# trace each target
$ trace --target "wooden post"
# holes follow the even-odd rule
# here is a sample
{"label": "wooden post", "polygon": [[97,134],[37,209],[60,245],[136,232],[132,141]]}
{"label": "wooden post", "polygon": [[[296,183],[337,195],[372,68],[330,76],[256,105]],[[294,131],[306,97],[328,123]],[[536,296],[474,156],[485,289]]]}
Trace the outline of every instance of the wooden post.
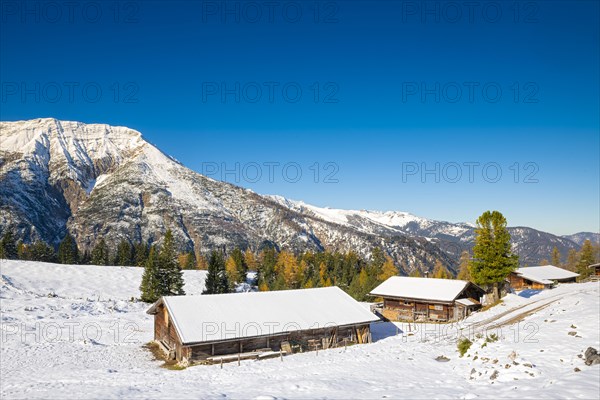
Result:
{"label": "wooden post", "polygon": [[347,338],[344,338],[344,349],[346,352],[347,346]]}
{"label": "wooden post", "polygon": [[222,370],[223,366],[223,359],[221,356],[220,363],[220,367]]}
{"label": "wooden post", "polygon": [[240,366],[241,357],[241,353],[238,353],[238,366]]}
{"label": "wooden post", "polygon": [[281,362],[283,362],[283,358],[282,349],[280,349],[280,358]]}

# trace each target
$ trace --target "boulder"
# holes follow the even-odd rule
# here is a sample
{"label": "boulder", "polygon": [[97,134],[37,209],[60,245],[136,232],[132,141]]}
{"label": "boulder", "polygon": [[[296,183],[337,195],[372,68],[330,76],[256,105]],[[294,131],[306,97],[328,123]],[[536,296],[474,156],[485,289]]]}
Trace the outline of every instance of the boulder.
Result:
{"label": "boulder", "polygon": [[600,355],[596,349],[591,347],[588,347],[584,354],[585,360],[585,364],[589,366],[591,365],[600,364]]}

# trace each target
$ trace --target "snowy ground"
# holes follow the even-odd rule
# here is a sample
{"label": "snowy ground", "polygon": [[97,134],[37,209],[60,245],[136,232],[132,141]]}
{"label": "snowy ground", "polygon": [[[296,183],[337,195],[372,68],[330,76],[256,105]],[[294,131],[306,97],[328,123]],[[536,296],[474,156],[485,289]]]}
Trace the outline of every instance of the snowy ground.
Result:
{"label": "snowy ground", "polygon": [[[382,323],[373,325],[375,343],[325,351],[298,354],[279,360],[249,361],[220,366],[195,366],[181,371],[164,369],[143,346],[152,339],[152,317],[144,313],[148,305],[130,300],[139,295],[138,288],[142,270],[138,268],[71,266],[1,260],[0,267],[2,278],[0,293],[1,319],[0,398],[7,398],[370,398],[600,398],[600,365],[587,367],[579,356],[589,346],[600,348],[600,287],[598,283],[564,285],[546,292],[509,295],[501,305],[475,315],[457,325],[440,324],[416,325]],[[204,276],[203,271],[185,271],[186,293],[194,294],[202,292]],[[455,347],[458,333],[473,338],[474,343],[465,357],[460,358]],[[501,339],[484,345],[486,335],[497,334]],[[435,361],[441,355],[450,358],[447,362]]]}

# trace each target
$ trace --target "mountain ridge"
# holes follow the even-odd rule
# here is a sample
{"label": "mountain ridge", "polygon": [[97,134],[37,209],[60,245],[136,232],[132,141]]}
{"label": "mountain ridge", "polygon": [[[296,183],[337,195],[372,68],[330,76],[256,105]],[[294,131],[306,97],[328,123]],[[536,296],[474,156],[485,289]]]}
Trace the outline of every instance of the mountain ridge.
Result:
{"label": "mountain ridge", "polygon": [[[29,241],[39,238],[56,245],[68,229],[82,249],[90,249],[101,236],[111,243],[123,239],[150,243],[159,242],[166,229],[171,229],[181,249],[201,253],[223,246],[249,248],[257,251],[268,245],[295,251],[309,250],[354,251],[368,258],[371,248],[379,246],[394,259],[403,273],[409,273],[415,269],[428,270],[438,260],[453,271],[461,250],[471,248],[473,239],[473,224],[430,220],[400,211],[341,210],[319,207],[273,195],[260,195],[251,190],[225,182],[217,181],[193,171],[146,140],[140,132],[129,128],[44,118],[26,121],[0,122],[0,201],[0,226],[16,225],[20,238]],[[515,251],[529,250],[528,259],[548,255],[552,245],[557,245],[562,252],[577,246],[572,240],[525,227],[510,228],[515,234]]]}

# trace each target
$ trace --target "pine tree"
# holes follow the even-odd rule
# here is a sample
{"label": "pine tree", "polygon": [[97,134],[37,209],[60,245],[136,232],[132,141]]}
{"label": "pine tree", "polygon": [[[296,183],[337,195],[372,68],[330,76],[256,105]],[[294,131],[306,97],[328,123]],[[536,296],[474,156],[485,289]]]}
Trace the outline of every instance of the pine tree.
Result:
{"label": "pine tree", "polygon": [[109,249],[103,237],[96,245],[93,249],[91,255],[91,259],[90,261],[92,265],[109,265],[109,259],[110,261],[109,253]]}
{"label": "pine tree", "polygon": [[457,277],[457,279],[461,280],[470,281],[471,277],[469,267],[470,267],[471,257],[468,251],[464,250],[461,254],[461,256],[459,262],[459,271]]}
{"label": "pine tree", "polygon": [[240,283],[246,281],[247,274],[249,269],[243,253],[240,249],[236,248],[232,251],[231,256],[235,263],[238,273],[240,279]]}
{"label": "pine tree", "polygon": [[4,234],[0,243],[0,258],[11,259],[18,259],[18,253],[15,233],[12,227],[9,227]]}
{"label": "pine tree", "polygon": [[208,272],[205,281],[205,289],[203,294],[216,294],[229,292],[229,285],[225,268],[225,262],[222,253],[217,251],[213,250],[210,255],[208,262]]}
{"label": "pine tree", "polygon": [[580,275],[580,279],[584,279],[588,277],[591,273],[589,266],[596,263],[596,257],[594,248],[590,240],[586,240],[582,246],[579,253],[579,260],[577,264],[577,271]]}
{"label": "pine tree", "polygon": [[144,243],[141,242],[134,245],[134,259],[133,261],[135,265],[139,267],[143,267],[145,266],[149,251],[148,246]]}
{"label": "pine tree", "polygon": [[61,242],[58,249],[58,259],[59,263],[66,264],[76,264],[79,260],[79,254],[78,250],[77,245],[73,237],[68,232]]}
{"label": "pine tree", "polygon": [[133,260],[134,256],[133,252],[133,248],[129,242],[125,240],[121,240],[117,248],[117,251],[115,256],[114,265],[123,266],[130,266],[134,264]]}
{"label": "pine tree", "polygon": [[485,211],[477,220],[477,228],[475,231],[475,244],[473,248],[473,259],[471,263],[470,273],[475,283],[482,286],[493,287],[493,294],[495,298],[499,298],[498,288],[498,284],[504,280],[510,273],[518,267],[518,256],[513,254],[511,250],[510,235],[506,228],[507,224],[506,218],[499,211]]}
{"label": "pine tree", "polygon": [[35,261],[50,262],[56,262],[56,257],[54,249],[41,240],[36,240],[31,246],[31,259]]}
{"label": "pine tree", "polygon": [[142,280],[140,287],[141,295],[141,300],[148,303],[152,303],[158,300],[161,296],[160,285],[159,264],[157,250],[154,245],[152,246],[146,259]]}
{"label": "pine tree", "polygon": [[171,230],[167,230],[158,258],[161,283],[161,295],[185,295],[183,288],[184,284],[182,272],[177,261],[177,252],[176,254],[174,239]]}
{"label": "pine tree", "polygon": [[452,276],[440,260],[436,260],[433,273],[433,278],[442,279],[450,279],[453,277]]}
{"label": "pine tree", "polygon": [[560,252],[557,247],[554,247],[552,251],[552,265],[559,267],[561,267],[561,256]]}
{"label": "pine tree", "polygon": [[194,252],[188,252],[187,255],[184,266],[184,269],[195,269],[197,264],[196,258]]}

